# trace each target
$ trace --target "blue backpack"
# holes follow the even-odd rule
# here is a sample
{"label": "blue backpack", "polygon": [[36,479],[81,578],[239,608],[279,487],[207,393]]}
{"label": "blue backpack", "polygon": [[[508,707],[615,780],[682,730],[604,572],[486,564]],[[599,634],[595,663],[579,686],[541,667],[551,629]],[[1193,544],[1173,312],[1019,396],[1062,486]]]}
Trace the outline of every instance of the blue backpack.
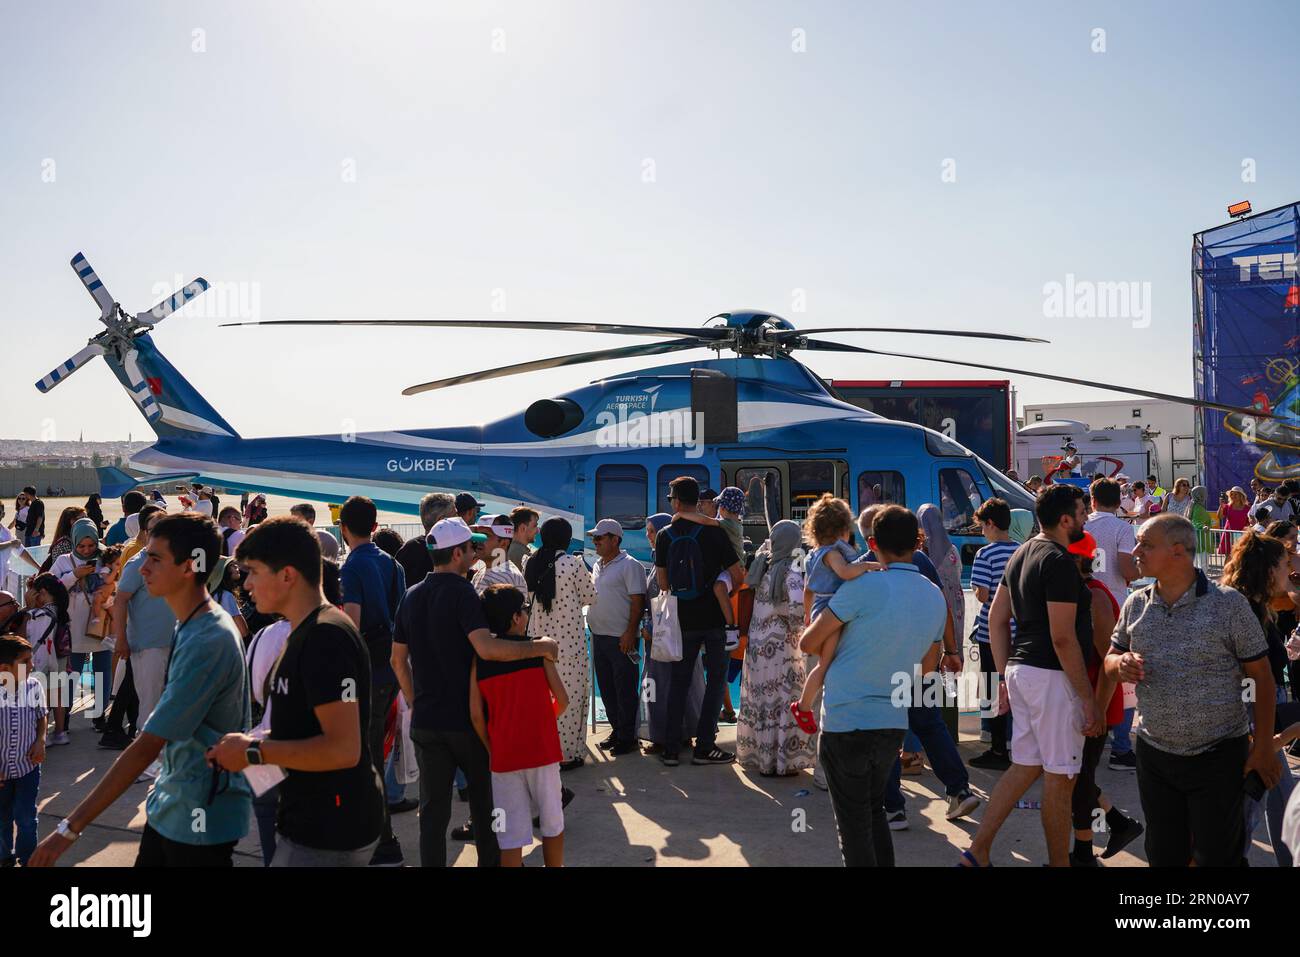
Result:
{"label": "blue backpack", "polygon": [[699,598],[704,592],[704,558],[699,539],[703,526],[691,522],[690,531],[678,534],[671,525],[663,530],[669,539],[667,566],[670,592],[679,599],[688,600]]}

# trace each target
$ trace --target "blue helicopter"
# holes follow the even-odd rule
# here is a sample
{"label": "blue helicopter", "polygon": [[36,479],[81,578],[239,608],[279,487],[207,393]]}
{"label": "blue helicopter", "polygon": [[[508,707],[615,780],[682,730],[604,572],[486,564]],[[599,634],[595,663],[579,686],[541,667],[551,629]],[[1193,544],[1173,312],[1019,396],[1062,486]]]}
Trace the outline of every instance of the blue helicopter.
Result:
{"label": "blue helicopter", "polygon": [[[413,385],[402,392],[412,395],[474,381],[597,361],[711,349],[715,358],[654,367],[600,380],[559,396],[538,399],[522,412],[482,425],[420,430],[246,439],[166,360],[149,335],[155,326],[209,287],[201,277],[145,312],[130,315],[114,300],[80,252],[70,263],[95,302],[105,329],[35,386],[45,393],[97,356],[103,357],[159,438],[130,459],[135,478],[120,470],[102,470],[104,495],[120,495],[131,487],[186,480],[237,490],[341,501],[352,494],[368,495],[383,510],[417,515],[419,499],[430,491],[473,492],[489,514],[523,505],[570,521],[578,537],[599,518],[616,518],[626,530],[624,546],[639,559],[650,557],[644,530],[647,515],[667,509],[667,483],[679,475],[694,475],[704,487],[738,486],[746,492],[745,535],[761,543],[771,521],[798,519],[821,494],[830,491],[860,509],[875,503],[937,504],[967,566],[982,543],[973,513],[982,500],[999,495],[1014,508],[1033,508],[1029,492],[957,442],[925,427],[883,418],[839,399],[827,384],[791,355],[798,349],[926,360],[1026,375],[1254,415],[1258,411],[1023,369],[876,350],[816,338],[769,311],[742,310],[716,315],[702,327],[555,322],[448,320],[283,320],[225,325],[449,327],[544,330],[649,337],[663,341],[550,357]],[[1047,340],[982,331],[856,327],[819,328],[815,334],[900,332],[1036,343]]]}

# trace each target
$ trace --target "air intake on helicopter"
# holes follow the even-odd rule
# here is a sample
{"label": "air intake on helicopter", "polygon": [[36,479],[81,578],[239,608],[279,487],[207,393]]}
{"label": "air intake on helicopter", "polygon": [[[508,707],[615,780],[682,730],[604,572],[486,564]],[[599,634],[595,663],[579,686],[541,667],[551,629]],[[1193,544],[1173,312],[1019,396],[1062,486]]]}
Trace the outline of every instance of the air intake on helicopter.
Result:
{"label": "air intake on helicopter", "polygon": [[578,404],[567,398],[539,400],[530,405],[525,413],[525,424],[529,431],[542,438],[552,438],[565,434],[578,426],[584,418],[584,412]]}
{"label": "air intake on helicopter", "polygon": [[710,369],[692,369],[691,395],[692,421],[703,432],[693,436],[695,441],[707,444],[734,443],[738,441],[737,381],[721,371]]}

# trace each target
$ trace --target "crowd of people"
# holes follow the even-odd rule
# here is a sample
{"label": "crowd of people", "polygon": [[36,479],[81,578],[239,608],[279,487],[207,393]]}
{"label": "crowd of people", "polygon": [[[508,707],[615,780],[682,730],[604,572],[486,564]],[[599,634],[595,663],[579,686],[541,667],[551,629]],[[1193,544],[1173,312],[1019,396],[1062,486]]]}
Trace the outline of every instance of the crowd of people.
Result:
{"label": "crowd of people", "polygon": [[[1294,706],[1300,593],[1300,488],[1232,490],[1214,527],[1191,483],[1038,483],[1033,513],[992,497],[974,512],[986,544],[975,554],[968,585],[980,608],[967,633],[961,558],[936,505],[873,504],[855,516],[848,502],[826,493],[798,521],[771,521],[757,549],[743,539],[746,492],[681,477],[669,484],[671,510],[646,519],[649,569],[624,549],[625,524],[603,517],[586,531],[527,507],[489,516],[472,494],[429,493],[418,506],[423,533],[406,540],[379,525],[375,503],[355,495],[336,510],[341,543],[306,503],[272,519],[261,495],[224,507],[211,487],[184,488],[178,511],[159,494],[126,493],[120,521],[106,523],[98,496],[61,512],[47,557],[19,597],[0,591],[0,865],[50,865],[136,781],[151,781],[137,863],[142,866],[230,866],[236,843],[255,827],[266,866],[398,866],[407,860],[391,818],[419,809],[419,864],[445,866],[449,839],[475,842],[479,866],[518,866],[538,834],[546,866],[563,864],[566,811],[575,794],[562,780],[588,760],[586,703],[595,677],[610,729],[598,746],[613,761],[653,756],[665,766],[733,764],[766,778],[805,774],[828,793],[846,866],[893,865],[893,834],[910,826],[901,779],[930,767],[943,787],[949,821],[981,809],[966,765],[998,774],[961,866],[991,866],[998,831],[1032,785],[1040,785],[1045,864],[1096,867],[1143,835],[1150,865],[1239,865],[1262,818],[1279,865],[1291,865],[1300,817],[1284,750],[1300,733]],[[100,747],[122,752],[76,808],[38,843],[36,809],[46,748],[66,745],[87,661],[100,705],[91,712]],[[977,657],[983,752],[965,763],[957,745],[956,678]],[[1136,773],[1141,810],[1118,808],[1095,775],[1109,740],[1111,770]],[[1206,528],[1234,529],[1220,582],[1210,581],[1194,561]],[[45,522],[31,489],[24,493],[24,541]],[[719,725],[735,722],[735,752],[719,746]],[[451,821],[456,795],[469,806],[465,823]],[[590,568],[575,543],[581,539],[596,556]],[[419,800],[405,795],[418,770]]]}

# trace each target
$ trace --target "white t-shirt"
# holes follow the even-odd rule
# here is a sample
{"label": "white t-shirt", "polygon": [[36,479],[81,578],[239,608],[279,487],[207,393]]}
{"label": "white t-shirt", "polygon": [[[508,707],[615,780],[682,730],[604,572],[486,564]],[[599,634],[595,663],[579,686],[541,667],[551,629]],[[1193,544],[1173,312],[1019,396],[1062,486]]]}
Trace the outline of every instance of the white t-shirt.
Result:
{"label": "white t-shirt", "polygon": [[[262,628],[250,643],[247,655],[252,696],[258,703],[262,703],[262,689],[292,630],[288,620],[282,619]],[[269,735],[271,714],[270,702],[266,702],[262,720],[252,734],[256,737],[262,737],[261,731]]]}
{"label": "white t-shirt", "polygon": [[1096,539],[1099,552],[1103,553],[1100,561],[1094,560],[1093,575],[1109,589],[1116,601],[1122,605],[1127,594],[1127,584],[1119,569],[1118,557],[1122,554],[1132,555],[1136,544],[1135,530],[1130,523],[1111,513],[1095,512],[1090,514],[1084,528]]}
{"label": "white t-shirt", "polygon": [[1143,516],[1148,516],[1152,507],[1157,504],[1157,500],[1145,492],[1142,496],[1134,498],[1132,506],[1130,510],[1133,514]]}
{"label": "white t-shirt", "polygon": [[212,517],[212,503],[210,499],[197,499],[193,504],[189,510],[208,517]]}

